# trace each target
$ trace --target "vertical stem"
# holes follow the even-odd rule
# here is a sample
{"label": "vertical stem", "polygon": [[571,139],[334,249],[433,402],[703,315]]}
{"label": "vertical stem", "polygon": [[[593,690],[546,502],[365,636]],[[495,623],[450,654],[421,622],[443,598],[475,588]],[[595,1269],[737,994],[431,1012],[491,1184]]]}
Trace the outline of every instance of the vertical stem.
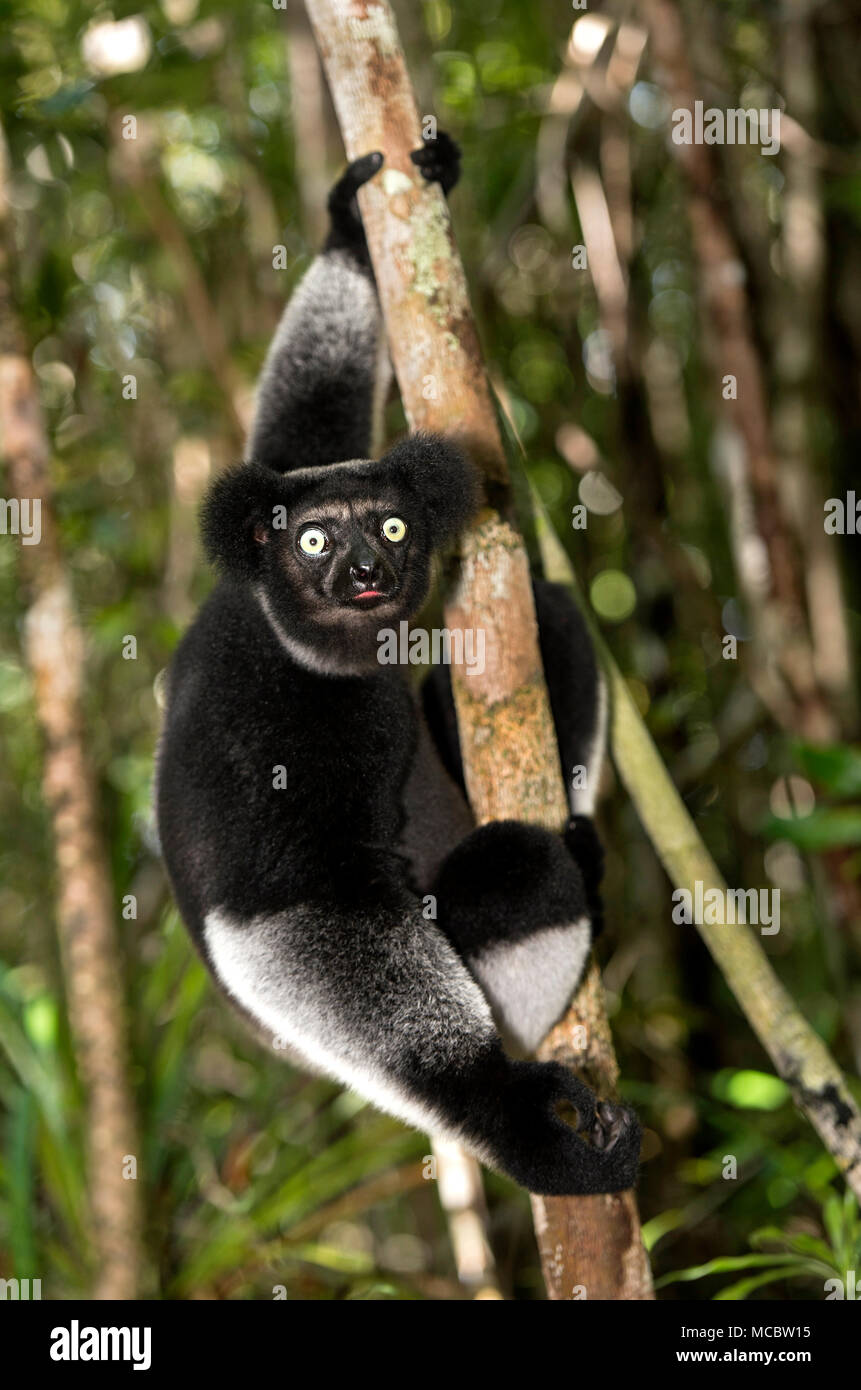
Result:
{"label": "vertical stem", "polygon": [[116,910],[106,852],[98,824],[97,793],[87,750],[82,709],[85,676],[84,639],[77,619],[53,509],[49,450],[35,381],[12,304],[8,273],[4,149],[0,147],[0,298],[0,455],[7,469],[11,491],[20,499],[38,500],[41,508],[41,538],[38,545],[20,547],[21,568],[30,599],[25,624],[25,651],[34,686],[36,712],[44,740],[43,788],[54,832],[58,930],[67,992],[70,1024],[78,1067],[87,1095],[88,1184],[97,1271],[93,1295],[99,1299],[135,1299],[141,1267],[141,1222],[136,1181],[124,1177],[124,1159],[140,1154],[130,1086],[122,966],[115,928]]}
{"label": "vertical stem", "polygon": [[[559,829],[567,810],[541,663],[527,555],[507,512],[507,468],[461,265],[442,192],[423,183],[408,155],[420,145],[420,121],[391,9],[386,0],[307,0],[349,159],[379,148],[386,156],[382,174],[360,190],[359,198],[400,391],[411,427],[451,431],[453,425],[483,473],[490,503],[464,539],[459,580],[445,614],[450,627],[484,629],[487,655],[484,674],[469,679],[455,665],[452,675],[468,792],[478,822],[513,817]],[[570,1298],[583,1287],[590,1298],[650,1298],[651,1284],[633,1192],[610,1197],[534,1198],[536,1229],[549,1298]],[[584,1024],[597,1085],[611,1091],[617,1073],[594,966],[565,1023],[554,1034],[553,1053],[579,1069],[584,1055],[564,1040],[577,1037],[573,1023]]]}
{"label": "vertical stem", "polygon": [[[718,196],[719,174],[711,145],[693,143],[672,145],[686,180],[686,200],[694,252],[699,265],[703,302],[714,344],[712,365],[717,381],[728,375],[735,377],[738,396],[725,402],[725,416],[742,444],[742,467],[735,491],[741,496],[740,511],[746,508],[749,489],[753,528],[735,527],[737,570],[756,628],[754,652],[760,663],[754,677],[758,691],[783,725],[815,741],[833,738],[837,733],[835,717],[816,675],[797,543],[786,508],[769,415],[764,372],[754,335],[742,260],[726,210]],[[655,72],[673,110],[694,110],[696,78],[689,59],[685,27],[677,0],[640,0],[648,27]],[[744,563],[751,539],[757,540],[765,565]]]}

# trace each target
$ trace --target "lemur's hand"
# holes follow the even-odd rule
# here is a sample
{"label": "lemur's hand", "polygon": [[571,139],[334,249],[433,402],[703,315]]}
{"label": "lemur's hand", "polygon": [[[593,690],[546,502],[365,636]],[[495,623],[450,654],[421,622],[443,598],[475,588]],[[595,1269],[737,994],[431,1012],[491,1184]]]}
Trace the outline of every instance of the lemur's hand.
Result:
{"label": "lemur's hand", "polygon": [[367,255],[364,229],[359,212],[356,197],[357,190],[377,173],[384,161],[384,155],[377,151],[353,160],[332,188],[327,199],[331,228],[326,244],[327,249],[347,247]]}
{"label": "lemur's hand", "polygon": [[440,129],[434,137],[423,137],[423,146],[411,152],[410,159],[416,164],[425,180],[439,183],[446,196],[459,180],[461,165],[461,149],[452,137]]}
{"label": "lemur's hand", "polygon": [[[377,151],[353,160],[329,192],[328,205],[331,225],[326,244],[326,250],[342,248],[352,250],[363,262],[368,260],[366,240],[356,197],[357,190],[375,175],[383,165],[384,155]],[[456,142],[445,131],[438,131],[436,136],[424,138],[423,146],[412,152],[410,157],[426,181],[439,183],[444,193],[448,194],[458,181],[460,173],[461,151]]]}

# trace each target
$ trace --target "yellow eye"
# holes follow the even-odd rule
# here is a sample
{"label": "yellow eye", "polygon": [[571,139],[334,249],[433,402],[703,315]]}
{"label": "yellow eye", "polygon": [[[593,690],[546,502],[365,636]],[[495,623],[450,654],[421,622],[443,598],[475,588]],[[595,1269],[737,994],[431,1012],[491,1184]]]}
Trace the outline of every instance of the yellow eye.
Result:
{"label": "yellow eye", "polygon": [[382,532],[385,538],[393,542],[399,542],[403,540],[406,535],[407,529],[405,522],[397,516],[391,516],[383,523]]}
{"label": "yellow eye", "polygon": [[297,540],[301,551],[307,555],[314,556],[323,553],[326,548],[328,538],[321,528],[312,526],[304,529]]}

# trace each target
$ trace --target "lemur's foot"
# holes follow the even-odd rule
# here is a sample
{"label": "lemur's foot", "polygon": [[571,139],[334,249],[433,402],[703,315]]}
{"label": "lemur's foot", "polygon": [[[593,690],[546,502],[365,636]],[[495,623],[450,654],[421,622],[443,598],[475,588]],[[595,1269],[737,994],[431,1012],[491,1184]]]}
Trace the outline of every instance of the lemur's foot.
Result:
{"label": "lemur's foot", "polygon": [[[642,1129],[635,1113],[623,1105],[601,1101],[567,1069],[555,1063],[514,1063],[508,1085],[499,1098],[498,1131],[503,1147],[501,1167],[531,1191],[551,1195],[620,1192],[637,1184]],[[571,1123],[565,1115],[572,1110],[577,1111]]]}
{"label": "lemur's foot", "polygon": [[328,207],[331,224],[328,246],[347,245],[357,248],[365,249],[365,236],[356,198],[357,190],[378,172],[384,161],[383,153],[376,151],[353,160],[329,192]]}
{"label": "lemur's foot", "polygon": [[635,1112],[620,1104],[598,1100],[591,1090],[565,1069],[563,1077],[556,1073],[546,1079],[551,1086],[550,1093],[560,1107],[557,1113],[564,1119],[566,1108],[570,1111],[569,1121],[574,1129],[590,1141],[593,1148],[608,1155],[619,1146],[620,1152],[635,1151],[639,1156],[640,1126]]}
{"label": "lemur's foot", "polygon": [[606,1153],[611,1152],[636,1120],[633,1113],[620,1106],[600,1101],[596,1108],[591,1134],[592,1143],[595,1148]]}
{"label": "lemur's foot", "polygon": [[452,137],[440,129],[434,137],[423,137],[423,146],[411,152],[410,158],[427,182],[438,182],[447,195],[459,180],[461,165],[461,149]]}

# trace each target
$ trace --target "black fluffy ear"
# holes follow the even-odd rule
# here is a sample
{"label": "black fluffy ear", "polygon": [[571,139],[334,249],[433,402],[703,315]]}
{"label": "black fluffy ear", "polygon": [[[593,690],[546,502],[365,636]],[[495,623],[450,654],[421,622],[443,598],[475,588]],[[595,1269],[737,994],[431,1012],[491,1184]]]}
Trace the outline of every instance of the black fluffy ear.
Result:
{"label": "black fluffy ear", "polygon": [[200,517],[202,538],[207,558],[224,574],[236,579],[252,580],[260,573],[263,548],[271,540],[274,507],[286,501],[283,476],[256,463],[245,463],[223,472],[212,484],[203,502]]}
{"label": "black fluffy ear", "polygon": [[479,480],[475,467],[464,452],[444,437],[427,433],[417,433],[400,442],[380,460],[378,467],[385,471],[386,476],[398,478],[426,505],[433,546],[438,546],[464,527],[476,511],[480,498]]}

